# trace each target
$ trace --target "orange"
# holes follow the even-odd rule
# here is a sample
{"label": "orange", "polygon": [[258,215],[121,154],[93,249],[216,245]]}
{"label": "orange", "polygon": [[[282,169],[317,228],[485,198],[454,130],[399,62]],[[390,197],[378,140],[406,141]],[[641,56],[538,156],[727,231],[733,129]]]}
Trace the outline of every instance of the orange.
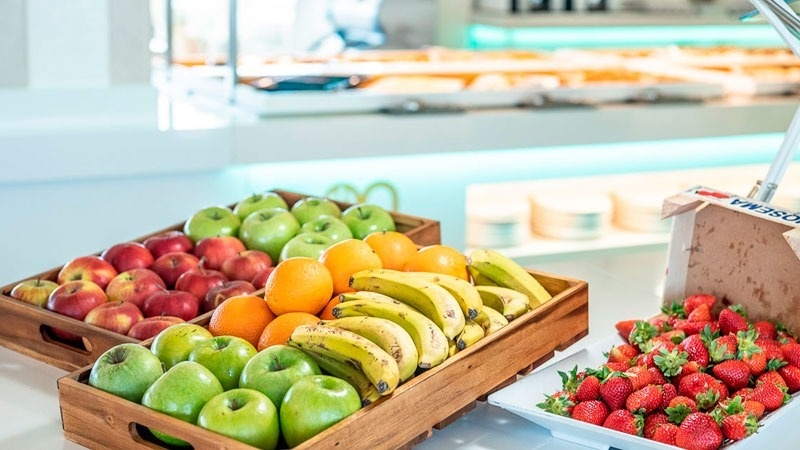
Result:
{"label": "orange", "polygon": [[317,316],[303,312],[289,312],[278,316],[268,324],[264,328],[256,345],[257,350],[260,351],[272,345],[285,344],[288,340],[295,328],[301,325],[308,325],[317,324],[320,320]]}
{"label": "orange", "polygon": [[348,286],[351,275],[359,271],[367,269],[378,269],[382,268],[381,260],[377,253],[363,240],[353,238],[341,241],[327,248],[320,257],[320,261],[331,273],[333,280],[333,288],[334,294],[339,294],[343,292],[351,292],[354,290]]}
{"label": "orange", "polygon": [[224,301],[213,311],[208,328],[212,335],[216,336],[227,335],[237,336],[246,340],[256,346],[264,328],[276,317],[269,308],[262,297],[250,295],[233,296]]}
{"label": "orange", "polygon": [[308,257],[293,257],[280,262],[272,272],[266,282],[264,296],[267,304],[274,314],[280,315],[292,312],[304,312],[310,314],[316,314],[324,308],[333,294],[333,282],[331,274],[325,266],[316,260]]}
{"label": "orange", "polygon": [[460,252],[454,248],[443,244],[436,244],[421,248],[409,259],[404,268],[405,271],[413,271],[432,272],[452,275],[465,280],[469,281],[466,257]]}
{"label": "orange", "polygon": [[333,308],[341,303],[339,295],[335,295],[328,303],[320,313],[319,318],[323,320],[333,320],[336,318],[333,314]]}
{"label": "orange", "polygon": [[403,270],[406,263],[417,251],[417,246],[408,236],[400,232],[394,231],[378,231],[370,234],[363,239],[378,255],[382,263],[383,268],[395,270]]}

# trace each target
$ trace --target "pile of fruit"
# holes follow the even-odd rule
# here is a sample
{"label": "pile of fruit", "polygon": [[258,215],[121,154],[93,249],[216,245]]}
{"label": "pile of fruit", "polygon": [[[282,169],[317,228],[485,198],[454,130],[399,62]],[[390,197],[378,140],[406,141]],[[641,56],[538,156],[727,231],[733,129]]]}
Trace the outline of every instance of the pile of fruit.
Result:
{"label": "pile of fruit", "polygon": [[[149,348],[124,343],[108,350],[94,363],[88,379],[90,385],[259,448],[294,447],[369,404],[389,397],[398,386],[491,334],[552,297],[523,267],[494,250],[478,249],[467,256],[443,244],[418,248],[407,236],[394,230],[371,233],[363,239],[349,238],[328,247],[317,259],[300,256],[280,261],[266,280],[263,296],[241,295],[225,299],[212,313],[207,327],[187,323],[171,326],[156,335]],[[156,437],[169,444],[181,444],[179,439],[151,429]]]}
{"label": "pile of fruit", "polygon": [[740,305],[722,307],[716,315],[717,297],[706,294],[695,294],[662,309],[662,314],[647,320],[627,320],[616,323],[617,330],[626,342],[610,348],[604,365],[579,371],[576,366],[570,373],[560,372],[563,382],[562,390],[546,397],[539,407],[553,413],[625,433],[688,449],[711,450],[744,439],[757,431],[764,416],[786,404],[800,388],[800,346],[794,336],[781,326],[766,320],[750,321]]}
{"label": "pile of fruit", "polygon": [[[65,263],[54,280],[34,279],[20,282],[9,293],[10,297],[140,340],[149,339],[169,325],[191,320],[217,307],[221,301],[235,295],[251,293],[263,288],[267,277],[277,262],[295,256],[318,258],[322,251],[337,242],[355,237],[362,238],[373,231],[396,230],[392,215],[380,206],[359,203],[342,212],[337,203],[325,198],[305,197],[289,207],[283,197],[273,191],[244,198],[232,208],[217,206],[205,208],[192,215],[184,224],[183,231],[168,231],[138,242],[126,242],[111,246],[99,255],[82,256]],[[65,341],[80,341],[80,336],[54,328],[54,335]]]}

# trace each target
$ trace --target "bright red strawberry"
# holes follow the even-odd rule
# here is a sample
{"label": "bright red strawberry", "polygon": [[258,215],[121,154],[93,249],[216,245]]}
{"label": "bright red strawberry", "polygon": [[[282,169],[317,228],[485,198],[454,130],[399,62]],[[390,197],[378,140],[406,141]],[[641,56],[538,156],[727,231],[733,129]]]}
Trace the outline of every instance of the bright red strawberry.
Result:
{"label": "bright red strawberry", "polygon": [[669,383],[661,371],[658,367],[652,367],[647,369],[651,376],[651,383],[658,385],[665,385]]}
{"label": "bright red strawberry", "polygon": [[665,412],[667,415],[670,422],[678,425],[690,414],[698,411],[696,403],[693,399],[683,396],[675,396],[670,402],[667,408],[665,408]]}
{"label": "bright red strawberry", "polygon": [[594,375],[587,375],[578,386],[575,393],[576,400],[579,402],[583,402],[591,400],[598,400],[600,393],[600,381],[598,377]]}
{"label": "bright red strawberry", "polygon": [[755,433],[758,428],[758,423],[756,417],[747,413],[744,412],[726,416],[722,421],[721,426],[723,437],[732,441],[739,441]]}
{"label": "bright red strawberry", "polygon": [[610,372],[622,372],[626,371],[630,367],[629,363],[621,362],[605,362],[601,368],[603,367],[607,368]]}
{"label": "bright red strawberry", "polygon": [[712,316],[710,308],[704,304],[700,304],[692,311],[687,315],[687,320],[691,322],[712,322]]}
{"label": "bright red strawberry", "polygon": [[782,345],[781,348],[785,361],[794,366],[800,367],[800,344],[795,342],[791,342]]}
{"label": "bright red strawberry", "polygon": [[735,359],[737,352],[737,339],[735,335],[728,334],[728,335],[721,336],[716,338],[708,345],[710,360],[716,363],[729,359]]}
{"label": "bright red strawberry", "polygon": [[618,332],[624,339],[628,339],[635,324],[639,320],[624,320],[616,323],[615,327]]}
{"label": "bright red strawberry", "polygon": [[755,342],[761,349],[765,356],[768,362],[773,359],[784,360],[783,353],[781,349],[781,345],[778,341],[771,339],[764,338],[760,335]]}
{"label": "bright red strawberry", "polygon": [[679,384],[682,378],[689,375],[698,373],[702,372],[701,368],[702,369],[696,361],[690,361],[683,365],[680,372],[678,376],[672,378],[673,383]]}
{"label": "bright red strawberry", "polygon": [[658,350],[658,353],[654,357],[654,361],[665,377],[675,377],[681,374],[683,366],[687,364],[688,353],[677,350],[677,348],[670,350],[663,348]]}
{"label": "bright red strawberry", "polygon": [[748,400],[750,396],[752,393],[752,388],[748,387],[737,390],[730,395],[730,397],[740,397],[744,401]]}
{"label": "bright red strawberry", "polygon": [[545,401],[538,404],[536,406],[548,412],[566,417],[570,417],[573,408],[575,404],[574,397],[569,393],[560,391],[550,395],[545,395]]}
{"label": "bright red strawberry", "polygon": [[748,328],[748,324],[744,314],[744,312],[740,305],[734,305],[724,309],[719,313],[718,320],[720,331],[720,335],[735,334],[741,331],[746,331]]}
{"label": "bright red strawberry", "polygon": [[682,330],[673,330],[675,329],[665,332],[657,337],[663,340],[668,340],[675,344],[679,344],[682,340],[686,338],[686,333]]}
{"label": "bright red strawberry", "polygon": [[784,379],[781,375],[777,370],[773,369],[765,372],[757,377],[755,383],[757,385],[763,383],[771,383],[776,385],[780,387],[788,388],[787,384]]}
{"label": "bright red strawberry", "polygon": [[666,413],[662,411],[658,411],[648,415],[644,417],[643,436],[651,440],[656,428],[663,424],[669,423]]}
{"label": "bright red strawberry", "polygon": [[646,367],[640,366],[634,366],[625,371],[623,375],[627,376],[631,384],[631,388],[635,391],[640,389],[650,384],[652,380],[652,376]]}
{"label": "bright red strawberry", "polygon": [[612,374],[612,376],[601,382],[600,391],[600,395],[612,411],[620,409],[624,409],[627,398],[633,392],[631,386],[630,381],[624,376]]}
{"label": "bright red strawberry", "polygon": [[652,438],[652,440],[669,445],[676,446],[676,435],[679,428],[678,426],[672,423],[667,423],[658,426],[654,431]]}
{"label": "bright red strawberry", "polygon": [[751,375],[757,376],[766,371],[767,367],[767,361],[766,356],[759,346],[755,342],[758,336],[754,329],[753,330],[741,331],[736,334],[737,338],[737,357],[746,363],[750,368]]}
{"label": "bright red strawberry", "polygon": [[687,375],[681,378],[678,388],[679,395],[685,396],[694,399],[697,404],[698,409],[702,411],[712,409],[719,399],[727,397],[727,388],[724,392],[722,388],[725,385],[710,375],[701,372]]}
{"label": "bright red strawberry", "polygon": [[709,310],[712,310],[717,300],[715,296],[708,294],[696,294],[686,297],[683,303],[683,308],[687,314],[691,314],[697,307],[701,305],[705,305]]}
{"label": "bright red strawberry", "polygon": [[603,423],[603,427],[611,429],[636,436],[640,435],[643,427],[643,420],[641,416],[635,415],[624,409],[619,409],[611,412]]}
{"label": "bright red strawberry", "polygon": [[597,425],[602,425],[610,413],[606,404],[599,400],[590,400],[577,403],[573,408],[571,417],[577,420]]}
{"label": "bright red strawberry", "polygon": [[792,394],[800,390],[800,368],[796,366],[792,365],[784,365],[778,369],[778,371],[784,380],[788,389],[788,393]]}
{"label": "bright red strawberry", "polygon": [[753,327],[758,333],[760,337],[762,337],[774,340],[777,338],[777,330],[775,326],[770,322],[765,320],[756,321],[753,325]]}
{"label": "bright red strawberry", "polygon": [[677,396],[677,389],[674,384],[668,383],[664,383],[666,384],[661,385],[662,397],[661,409],[666,409],[669,405],[672,400]]}
{"label": "bright red strawberry", "polygon": [[715,322],[709,321],[690,321],[687,319],[676,320],[674,327],[675,329],[682,330],[687,336],[691,335],[700,334],[707,326],[713,331],[716,327]]}
{"label": "bright red strawberry", "polygon": [[688,361],[695,361],[702,367],[706,367],[709,362],[709,354],[700,334],[694,334],[686,337],[678,346],[678,350],[686,352]]}
{"label": "bright red strawberry", "polygon": [[649,341],[660,333],[660,328],[646,321],[637,321],[628,339],[628,341],[642,351],[646,351],[646,346]]}
{"label": "bright red strawberry", "polygon": [[770,412],[776,410],[782,406],[789,398],[785,391],[775,384],[769,383],[762,383],[753,388],[753,391],[749,399],[762,403],[764,406],[766,411]]}
{"label": "bright red strawberry", "polygon": [[754,414],[759,421],[765,413],[765,406],[760,402],[753,400],[743,400],[743,411],[747,413]]}
{"label": "bright red strawberry", "polygon": [[793,343],[798,343],[797,339],[781,324],[777,324],[776,327],[777,331],[777,335],[776,340],[782,344]]}
{"label": "bright red strawberry", "polygon": [[641,353],[634,358],[632,365],[635,366],[641,366],[647,368],[656,367],[654,360],[654,354],[650,352],[646,353]]}
{"label": "bright red strawberry", "polygon": [[627,410],[633,413],[645,414],[649,414],[659,409],[662,402],[662,392],[660,388],[654,385],[648,385],[631,393],[626,400],[625,405]]}
{"label": "bright red strawberry", "polygon": [[619,344],[619,345],[612,347],[609,353],[607,361],[617,363],[624,363],[629,364],[632,359],[637,356],[640,352],[638,348],[630,344]]}
{"label": "bright red strawberry", "polygon": [[726,360],[714,366],[712,369],[713,374],[720,380],[731,390],[737,390],[748,386],[751,374],[750,371],[750,367],[744,362],[740,360]]}
{"label": "bright red strawberry", "polygon": [[696,412],[688,415],[681,424],[676,434],[676,445],[682,448],[690,450],[716,450],[721,446],[723,439],[722,431],[714,419],[708,413]]}

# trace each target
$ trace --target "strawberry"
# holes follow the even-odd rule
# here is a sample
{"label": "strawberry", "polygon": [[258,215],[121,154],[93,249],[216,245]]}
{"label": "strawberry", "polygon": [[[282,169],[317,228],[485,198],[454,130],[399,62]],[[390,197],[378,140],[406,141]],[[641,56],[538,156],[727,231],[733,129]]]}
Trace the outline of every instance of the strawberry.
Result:
{"label": "strawberry", "polygon": [[715,296],[708,294],[695,294],[689,296],[684,299],[683,306],[684,309],[687,314],[691,314],[698,306],[703,305],[710,310],[712,310],[717,300]]}
{"label": "strawberry", "polygon": [[654,337],[658,335],[660,331],[658,327],[646,321],[637,321],[634,325],[634,327],[629,336],[628,341],[633,345],[637,347],[642,351],[646,351],[646,344]]}
{"label": "strawberry", "polygon": [[678,351],[677,348],[670,351],[662,347],[654,358],[654,361],[665,377],[674,377],[680,374],[683,366],[688,362],[688,355],[686,352]]}
{"label": "strawberry", "polygon": [[759,336],[773,340],[777,338],[777,330],[775,326],[770,322],[765,320],[756,321],[753,325],[753,328],[758,332]]}
{"label": "strawberry", "polygon": [[618,332],[623,338],[627,340],[630,335],[633,328],[637,320],[625,320],[616,322],[615,327]]}
{"label": "strawberry", "polygon": [[675,396],[670,402],[667,408],[665,408],[665,412],[667,415],[670,422],[678,425],[690,414],[698,411],[695,401],[693,399],[683,396]]}
{"label": "strawberry", "polygon": [[628,396],[633,392],[631,386],[630,382],[625,376],[617,374],[613,374],[602,382],[601,381],[600,391],[600,395],[612,411],[614,410],[623,409]]}
{"label": "strawberry", "polygon": [[690,335],[699,334],[707,327],[713,330],[715,327],[714,322],[710,321],[690,321],[687,319],[682,319],[677,321],[674,325],[674,329],[682,330],[687,336]]}
{"label": "strawberry", "polygon": [[711,311],[706,304],[700,304],[692,311],[688,314],[687,319],[690,322],[712,322],[712,317]]}
{"label": "strawberry", "polygon": [[632,363],[633,366],[641,366],[647,368],[656,367],[654,360],[654,355],[651,351],[646,353],[641,353],[635,357]]}
{"label": "strawberry", "polygon": [[667,424],[662,424],[656,427],[652,436],[652,440],[669,445],[676,446],[676,435],[679,428],[678,426],[672,423],[665,423]]}
{"label": "strawberry", "polygon": [[744,362],[740,360],[726,360],[714,366],[712,369],[713,374],[727,386],[731,390],[736,390],[748,386],[750,378],[750,367]]}
{"label": "strawberry", "polygon": [[656,337],[663,340],[667,340],[675,344],[679,344],[682,340],[686,338],[686,333],[682,330],[676,330],[674,329],[663,333]]}
{"label": "strawberry", "polygon": [[662,392],[660,388],[654,385],[648,385],[633,392],[627,397],[625,404],[627,410],[633,413],[645,414],[649,414],[659,409],[662,402]]}
{"label": "strawberry", "polygon": [[710,360],[715,363],[717,363],[729,359],[733,359],[736,357],[737,349],[737,340],[735,335],[727,335],[721,336],[714,339],[708,345]]}
{"label": "strawberry", "polygon": [[780,367],[786,364],[786,363],[779,360],[771,360],[767,365],[768,370],[757,377],[755,383],[757,385],[763,383],[771,383],[775,384],[780,387],[788,388],[787,384],[783,377],[778,371]]}
{"label": "strawberry", "polygon": [[578,402],[573,408],[571,417],[577,420],[597,425],[602,425],[610,413],[606,404],[599,400],[587,400],[589,401]]}
{"label": "strawberry", "polygon": [[679,395],[685,396],[693,399],[696,401],[698,409],[703,410],[711,409],[717,402],[721,398],[727,397],[727,387],[724,392],[722,388],[724,384],[713,377],[705,373],[693,373],[681,378],[678,388]]}
{"label": "strawberry", "polygon": [[690,450],[716,450],[721,446],[723,439],[722,431],[716,422],[708,413],[696,412],[690,414],[684,419],[676,433],[676,445],[682,448]]}
{"label": "strawberry", "polygon": [[561,377],[562,383],[562,390],[569,393],[574,394],[578,386],[584,375],[584,373],[578,374],[578,368],[576,364],[573,369],[568,372],[561,371],[557,371],[557,374]]}
{"label": "strawberry", "polygon": [[675,321],[682,319],[686,319],[688,313],[687,312],[683,304],[678,302],[672,302],[669,304],[661,307],[661,312],[667,317],[667,321],[670,325],[674,325]]}
{"label": "strawberry", "polygon": [[718,316],[718,321],[721,335],[736,334],[741,331],[746,331],[748,328],[748,324],[744,314],[744,311],[741,305],[733,305],[721,311]]}
{"label": "strawberry", "polygon": [[789,398],[788,393],[787,395],[784,387],[784,389],[772,383],[762,383],[753,388],[753,391],[749,399],[762,403],[768,412],[776,410],[782,406]]}
{"label": "strawberry", "polygon": [[702,372],[701,368],[702,369],[696,361],[689,361],[681,367],[681,370],[678,376],[672,378],[674,384],[679,384],[682,378],[689,375],[698,373]]}
{"label": "strawberry", "polygon": [[643,436],[646,438],[651,439],[657,427],[664,424],[669,423],[666,413],[662,411],[658,411],[648,415],[644,417]]}
{"label": "strawberry", "polygon": [[781,346],[782,353],[785,361],[794,366],[800,367],[800,344],[795,342],[790,342]]}
{"label": "strawberry", "polygon": [[765,406],[760,402],[753,400],[744,400],[743,405],[743,411],[750,414],[754,414],[759,421],[762,418],[765,412]]}
{"label": "strawberry", "polygon": [[721,426],[723,437],[732,441],[739,441],[755,433],[759,427],[755,416],[744,412],[726,416],[722,421]]}
{"label": "strawberry", "polygon": [[700,334],[696,334],[686,337],[678,346],[678,350],[681,351],[686,352],[688,361],[695,361],[702,367],[706,367],[709,362],[709,354]]}
{"label": "strawberry", "polygon": [[800,390],[800,370],[797,366],[791,365],[784,365],[778,369],[778,373],[781,375],[785,382],[788,390],[788,393],[792,394]]}
{"label": "strawberry", "polygon": [[748,400],[750,396],[752,393],[752,388],[748,387],[737,390],[730,395],[731,398],[738,396],[744,401]]}
{"label": "strawberry", "polygon": [[651,376],[651,384],[661,385],[665,385],[669,384],[669,383],[661,371],[658,367],[652,367],[647,369]]}
{"label": "strawberry", "polygon": [[600,379],[594,375],[587,375],[578,386],[575,393],[576,401],[581,402],[598,399],[600,394]]}
{"label": "strawberry", "polygon": [[643,427],[643,420],[641,416],[635,415],[624,409],[619,409],[611,412],[603,423],[603,427],[611,429],[636,436],[640,435]]}
{"label": "strawberry", "polygon": [[745,362],[749,367],[752,375],[757,376],[767,370],[767,361],[766,356],[759,346],[755,342],[758,336],[755,330],[749,330],[747,331],[741,331],[736,334],[737,338],[737,358]]}
{"label": "strawberry", "polygon": [[628,377],[629,381],[630,381],[632,390],[635,391],[640,389],[652,383],[652,376],[646,367],[640,366],[634,366],[625,371],[624,375]]}
{"label": "strawberry", "polygon": [[672,400],[677,396],[677,388],[673,384],[669,383],[664,383],[666,384],[661,385],[662,397],[661,409],[667,408]]}
{"label": "strawberry", "polygon": [[545,395],[545,401],[538,404],[536,406],[548,412],[559,415],[569,417],[575,404],[574,397],[569,393],[563,391],[559,391],[551,395]]}
{"label": "strawberry", "polygon": [[765,338],[759,335],[755,342],[761,349],[765,356],[768,362],[773,359],[784,360],[783,353],[781,349],[781,345],[778,341],[771,339]]}
{"label": "strawberry", "polygon": [[623,362],[607,362],[602,365],[601,371],[603,367],[607,368],[611,372],[622,372],[626,371],[630,367],[629,363]]}
{"label": "strawberry", "polygon": [[608,357],[607,362],[622,363],[629,364],[632,359],[637,356],[640,352],[638,348],[630,344],[621,344],[611,348]]}

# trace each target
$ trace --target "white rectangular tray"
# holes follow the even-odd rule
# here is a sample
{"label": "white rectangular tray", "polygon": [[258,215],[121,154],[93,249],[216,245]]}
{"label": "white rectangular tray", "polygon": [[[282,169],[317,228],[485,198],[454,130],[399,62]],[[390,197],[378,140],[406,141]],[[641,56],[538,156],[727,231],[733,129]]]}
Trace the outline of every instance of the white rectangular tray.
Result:
{"label": "white rectangular tray", "polygon": [[[576,364],[579,370],[588,367],[596,368],[604,362],[603,352],[608,351],[612,346],[624,342],[619,335],[614,334],[560,361],[541,368],[521,378],[515,383],[492,394],[488,398],[489,403],[520,416],[542,427],[549,429],[553,437],[595,449],[604,449],[614,448],[624,450],[643,449],[672,450],[676,448],[640,437],[633,436],[546,412],[535,406],[545,399],[545,395],[549,395],[561,389],[561,379],[556,371],[569,372]],[[781,449],[796,448],[789,439],[796,438],[798,433],[796,424],[800,414],[798,394],[794,394],[792,401],[777,411],[765,416],[761,423],[758,433],[738,443],[723,447],[727,449],[743,450],[748,449]]]}

